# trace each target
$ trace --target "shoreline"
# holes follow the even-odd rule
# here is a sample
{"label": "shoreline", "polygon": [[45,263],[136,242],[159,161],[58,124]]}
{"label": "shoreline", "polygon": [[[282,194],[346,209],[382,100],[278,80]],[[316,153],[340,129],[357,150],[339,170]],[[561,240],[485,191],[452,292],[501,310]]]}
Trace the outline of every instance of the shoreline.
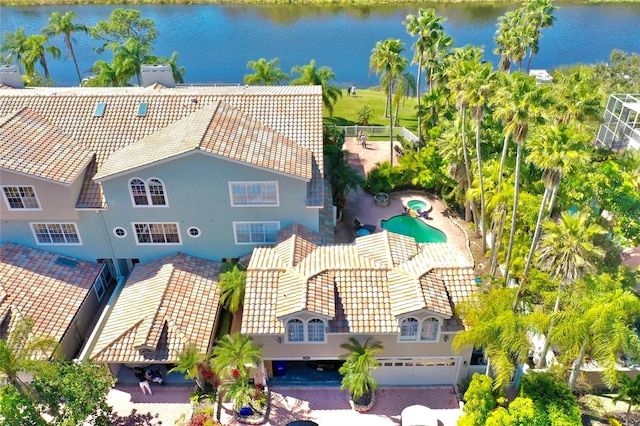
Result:
{"label": "shoreline", "polygon": [[[116,1],[108,0],[0,0],[0,6],[7,7],[28,7],[51,6],[96,5],[111,5],[121,7],[126,7],[140,5],[211,5],[234,4],[261,5],[302,5],[350,7],[397,4],[419,4],[429,7],[434,4],[461,3],[489,4],[520,3],[523,1],[503,0],[441,0],[427,4],[422,0],[120,0]],[[579,1],[575,0],[568,2],[579,4],[631,4],[640,3],[640,0],[591,0]]]}

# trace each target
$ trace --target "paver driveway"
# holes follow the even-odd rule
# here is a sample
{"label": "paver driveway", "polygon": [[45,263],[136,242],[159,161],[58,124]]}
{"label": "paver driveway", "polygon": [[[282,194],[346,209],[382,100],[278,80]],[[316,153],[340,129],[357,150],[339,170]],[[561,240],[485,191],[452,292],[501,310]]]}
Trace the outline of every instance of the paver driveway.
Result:
{"label": "paver driveway", "polygon": [[[377,392],[377,401],[372,411],[365,413],[358,413],[350,409],[345,392],[336,387],[277,387],[272,389],[272,408],[267,426],[282,426],[290,421],[298,419],[308,419],[316,421],[320,426],[383,426],[400,425],[400,414],[403,408],[416,404],[424,405],[432,409],[440,421],[440,426],[455,426],[461,412],[458,399],[453,388],[449,386],[440,387],[380,387]],[[181,414],[189,412],[189,393],[192,387],[153,387],[154,395],[142,395],[138,387],[119,385],[110,392],[108,401],[119,415],[129,415],[134,409],[141,418],[155,418],[155,422],[161,421],[163,425],[174,425]],[[225,404],[221,414],[222,425],[239,425],[231,416],[230,404]]]}

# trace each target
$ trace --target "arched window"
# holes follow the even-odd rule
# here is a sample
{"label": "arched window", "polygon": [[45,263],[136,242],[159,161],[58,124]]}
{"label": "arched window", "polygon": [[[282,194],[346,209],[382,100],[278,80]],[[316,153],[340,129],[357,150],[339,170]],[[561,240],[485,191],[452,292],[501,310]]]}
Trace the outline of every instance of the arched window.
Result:
{"label": "arched window", "polygon": [[149,205],[149,203],[147,195],[147,191],[145,183],[140,179],[135,178],[130,181],[130,187],[132,199],[135,206],[144,206]]}
{"label": "arched window", "polygon": [[287,322],[287,333],[289,342],[304,342],[304,326],[302,321],[298,319],[292,319]]}
{"label": "arched window", "polygon": [[438,319],[431,317],[432,318],[427,318],[423,320],[421,329],[420,340],[423,341],[435,341],[438,335],[440,321]]}
{"label": "arched window", "polygon": [[308,323],[308,342],[324,342],[325,338],[325,325],[323,321],[319,319],[311,319]]}
{"label": "arched window", "polygon": [[413,341],[417,340],[418,332],[418,320],[415,318],[407,318],[401,321],[401,329],[400,340],[405,341]]}
{"label": "arched window", "polygon": [[155,206],[162,206],[166,205],[165,193],[163,183],[158,179],[153,178],[148,180],[148,188],[149,196],[151,200],[151,204]]}

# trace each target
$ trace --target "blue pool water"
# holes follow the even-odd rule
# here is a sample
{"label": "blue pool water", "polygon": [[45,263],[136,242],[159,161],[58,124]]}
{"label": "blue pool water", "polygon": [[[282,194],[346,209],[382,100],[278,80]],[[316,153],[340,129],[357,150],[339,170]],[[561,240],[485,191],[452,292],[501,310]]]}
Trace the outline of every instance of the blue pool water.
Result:
{"label": "blue pool water", "polygon": [[430,209],[430,205],[425,202],[421,200],[411,200],[407,202],[407,207],[411,210],[416,210],[427,211]]}
{"label": "blue pool water", "polygon": [[448,237],[440,230],[429,225],[420,219],[406,215],[398,215],[385,220],[381,221],[381,227],[391,232],[413,237],[418,243],[425,243],[429,242],[434,243],[446,242]]}

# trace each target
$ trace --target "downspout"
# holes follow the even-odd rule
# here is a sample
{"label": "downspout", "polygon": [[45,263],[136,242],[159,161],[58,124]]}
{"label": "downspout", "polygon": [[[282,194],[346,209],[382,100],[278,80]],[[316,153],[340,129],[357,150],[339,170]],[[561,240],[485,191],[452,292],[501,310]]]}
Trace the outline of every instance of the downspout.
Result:
{"label": "downspout", "polygon": [[105,236],[109,249],[114,267],[117,276],[119,280],[123,275],[120,270],[120,268],[116,258],[114,250],[112,246],[111,241],[106,224],[106,222],[103,215],[102,210],[96,210],[101,220],[102,225]]}

